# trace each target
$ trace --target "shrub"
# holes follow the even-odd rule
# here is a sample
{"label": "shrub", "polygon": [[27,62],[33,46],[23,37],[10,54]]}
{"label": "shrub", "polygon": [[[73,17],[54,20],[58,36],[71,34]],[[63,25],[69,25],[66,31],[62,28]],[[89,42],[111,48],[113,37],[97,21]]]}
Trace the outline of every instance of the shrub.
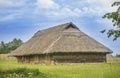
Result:
{"label": "shrub", "polygon": [[17,68],[19,69],[5,70],[7,71],[1,70],[0,69],[0,74],[1,78],[36,78],[36,77],[41,75],[42,78],[43,76],[43,74],[38,71],[40,70],[36,69],[31,69],[21,68]]}

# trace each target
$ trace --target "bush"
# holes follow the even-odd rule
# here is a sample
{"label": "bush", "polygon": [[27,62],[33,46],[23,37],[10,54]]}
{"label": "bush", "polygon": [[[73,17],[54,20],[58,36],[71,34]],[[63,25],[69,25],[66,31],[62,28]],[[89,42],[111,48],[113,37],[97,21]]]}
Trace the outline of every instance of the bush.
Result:
{"label": "bush", "polygon": [[18,69],[6,70],[7,71],[1,70],[0,71],[0,77],[3,78],[35,78],[39,76],[41,76],[43,78],[44,75],[41,73],[40,73],[38,69],[28,69],[24,68],[20,68]]}
{"label": "bush", "polygon": [[116,57],[120,57],[120,54],[116,54]]}

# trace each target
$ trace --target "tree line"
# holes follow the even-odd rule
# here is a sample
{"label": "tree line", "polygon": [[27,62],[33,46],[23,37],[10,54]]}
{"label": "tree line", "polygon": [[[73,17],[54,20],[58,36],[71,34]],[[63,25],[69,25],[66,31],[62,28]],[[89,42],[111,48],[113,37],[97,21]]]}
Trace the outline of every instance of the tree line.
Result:
{"label": "tree line", "polygon": [[7,43],[6,43],[2,41],[0,43],[0,54],[4,54],[9,53],[17,48],[23,44],[23,41],[20,39],[18,39],[14,38],[13,40]]}

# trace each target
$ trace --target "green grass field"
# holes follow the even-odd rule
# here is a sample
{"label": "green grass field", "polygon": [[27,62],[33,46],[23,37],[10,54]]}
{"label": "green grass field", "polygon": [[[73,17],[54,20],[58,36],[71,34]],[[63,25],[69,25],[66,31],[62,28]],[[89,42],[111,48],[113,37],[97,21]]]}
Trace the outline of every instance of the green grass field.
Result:
{"label": "green grass field", "polygon": [[[16,60],[4,59],[6,60],[2,59],[0,61],[0,70],[5,71],[9,70],[22,68],[33,69],[38,69],[40,73],[43,73],[41,74],[45,76],[37,75],[33,77],[30,78],[120,78],[120,62],[116,63],[112,63],[100,64],[66,64],[50,65],[44,65],[36,64],[38,65],[32,64],[18,64]],[[28,78],[26,77],[14,77],[17,78]],[[10,78],[9,76],[8,78]]]}

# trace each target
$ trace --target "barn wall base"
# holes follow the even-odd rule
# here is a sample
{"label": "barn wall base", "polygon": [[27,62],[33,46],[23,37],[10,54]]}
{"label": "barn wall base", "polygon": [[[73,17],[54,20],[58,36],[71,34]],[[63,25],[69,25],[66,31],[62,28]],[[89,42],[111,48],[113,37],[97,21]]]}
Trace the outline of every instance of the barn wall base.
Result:
{"label": "barn wall base", "polygon": [[64,63],[105,63],[106,61],[106,54],[104,53],[53,53],[55,54],[51,54],[39,55],[35,55],[25,56],[21,56],[17,57],[18,62],[21,63],[26,63],[41,64],[49,64]]}

